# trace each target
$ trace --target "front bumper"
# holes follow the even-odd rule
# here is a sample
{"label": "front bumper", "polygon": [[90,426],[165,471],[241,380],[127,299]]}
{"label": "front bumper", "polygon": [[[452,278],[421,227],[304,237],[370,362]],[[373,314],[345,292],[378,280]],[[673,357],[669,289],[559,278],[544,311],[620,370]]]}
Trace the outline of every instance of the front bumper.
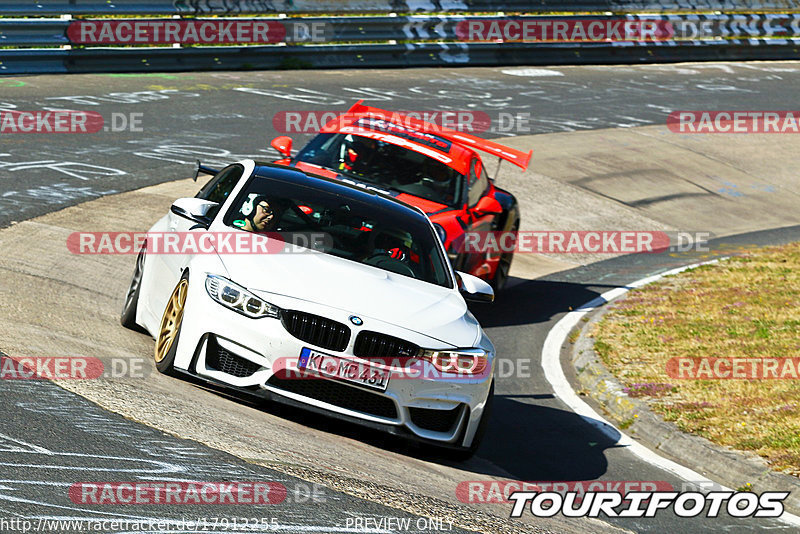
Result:
{"label": "front bumper", "polygon": [[[391,434],[457,448],[469,446],[478,427],[490,388],[492,372],[484,373],[480,378],[444,377],[391,377],[384,392],[343,381],[324,378],[305,379],[286,378],[275,370],[294,365],[304,347],[342,358],[360,360],[352,354],[359,327],[347,325],[351,333],[346,349],[338,351],[315,345],[292,335],[280,320],[271,318],[250,319],[220,305],[209,298],[202,284],[190,284],[174,368],[194,377],[245,393],[300,407],[381,430]],[[277,295],[269,300],[279,307],[316,315],[347,324],[348,313],[339,309]],[[452,349],[431,338],[370,318],[369,329],[398,337],[427,348]],[[429,366],[428,362],[419,362],[419,366]]]}

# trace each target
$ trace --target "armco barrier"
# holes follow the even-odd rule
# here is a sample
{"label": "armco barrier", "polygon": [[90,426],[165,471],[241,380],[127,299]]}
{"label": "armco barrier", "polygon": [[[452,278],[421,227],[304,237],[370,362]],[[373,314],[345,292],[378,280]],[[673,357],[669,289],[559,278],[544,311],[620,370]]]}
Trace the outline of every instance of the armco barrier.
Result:
{"label": "armco barrier", "polygon": [[444,44],[430,43],[399,45],[329,45],[296,47],[290,54],[276,46],[222,47],[200,47],[184,49],[138,47],[126,49],[93,48],[66,50],[54,49],[10,50],[3,56],[0,73],[19,73],[62,72],[67,73],[222,70],[294,68],[395,68],[399,67],[579,64],[613,64],[618,63],[735,60],[745,58],[754,60],[791,59],[800,56],[800,41],[793,43],[765,43],[760,46],[738,43],[679,44],[672,46],[611,46],[607,44],[594,44],[582,46],[551,44],[532,45],[517,43]]}
{"label": "armco barrier", "polygon": [[[422,16],[399,16],[395,17],[375,16],[327,18],[320,17],[284,18],[263,17],[259,18],[187,18],[199,26],[207,22],[215,25],[248,22],[259,22],[282,27],[286,36],[303,35],[307,28],[322,27],[319,37],[326,43],[339,43],[405,41],[414,42],[437,41],[464,41],[471,21],[485,26],[512,21],[525,22],[583,21],[622,22],[652,21],[663,28],[669,28],[671,35],[670,40],[714,40],[773,38],[800,38],[800,14],[763,14],[759,15],[634,15],[620,16],[596,15],[564,16],[494,16],[472,17]],[[0,43],[7,46],[87,44],[79,39],[81,25],[103,24],[168,23],[176,24],[176,19],[100,19],[78,20],[46,19],[0,19]],[[109,42],[104,44],[138,44],[130,42]],[[302,31],[295,31],[298,25]],[[129,28],[127,34],[134,34]]]}
{"label": "armco barrier", "polygon": [[[457,16],[418,15],[406,16],[272,17],[210,17],[130,19],[0,18],[0,44],[10,48],[0,49],[0,74],[14,74],[37,72],[119,72],[265,68],[386,67],[450,65],[493,65],[611,63],[702,60],[791,59],[800,57],[800,13],[763,13],[759,14],[640,14]],[[551,24],[555,21],[593,23],[597,21],[618,24],[647,22],[659,26],[659,36],[654,40],[603,40],[554,42],[501,40],[496,33],[486,32],[482,43],[464,29],[473,23],[496,27],[512,20],[521,23]],[[145,42],[130,43],[131,27],[139,22],[166,25],[190,24],[197,25],[262,24],[276,30],[267,44],[238,41],[233,47],[198,41],[173,47],[169,40],[156,47],[124,47],[130,44],[149,45]],[[94,41],[102,32],[84,32],[80,29],[93,24],[106,28],[126,26],[125,33],[105,32],[106,40]],[[323,28],[314,38],[297,29],[317,27]],[[94,3],[75,0],[74,6]],[[47,49],[31,48],[38,46],[54,47]]]}
{"label": "armco barrier", "polygon": [[800,9],[800,3],[796,0],[569,0],[309,0],[120,0],[113,2],[106,0],[12,0],[0,2],[0,16],[48,16],[64,14],[104,14],[160,15],[169,14],[257,14],[282,13],[292,14],[415,13],[484,13],[491,12],[540,13],[610,12],[615,13],[656,12],[711,12],[715,11],[738,12],[789,11]]}
{"label": "armco barrier", "polygon": [[[733,15],[722,14],[718,15],[631,15],[621,16],[599,15],[561,16],[387,16],[277,18],[271,17],[249,18],[202,18],[182,19],[183,23],[191,20],[199,26],[206,24],[262,23],[282,27],[287,37],[304,33],[293,30],[297,26],[304,28],[321,27],[321,43],[408,41],[412,42],[439,41],[464,41],[467,37],[469,25],[473,22],[487,27],[512,21],[538,23],[564,21],[631,23],[649,21],[670,32],[669,40],[716,40],[778,38],[791,39],[800,37],[800,14],[779,14]],[[81,37],[81,25],[105,24],[178,23],[175,19],[97,19],[75,20],[51,19],[0,19],[0,43],[6,46],[88,44],[69,36]],[[138,44],[131,42],[109,42],[105,44]],[[133,30],[129,28],[126,33],[133,34]]]}

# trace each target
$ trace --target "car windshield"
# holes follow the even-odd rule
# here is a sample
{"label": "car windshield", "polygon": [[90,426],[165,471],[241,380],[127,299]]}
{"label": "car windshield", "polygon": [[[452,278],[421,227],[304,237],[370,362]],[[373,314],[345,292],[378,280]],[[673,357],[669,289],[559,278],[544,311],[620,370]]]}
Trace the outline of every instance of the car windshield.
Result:
{"label": "car windshield", "polygon": [[300,151],[294,160],[315,164],[356,179],[453,207],[458,202],[462,183],[462,175],[450,167],[428,156],[394,144],[352,134],[320,134]]}
{"label": "car windshield", "polygon": [[[357,194],[352,197],[318,188],[271,179],[255,175],[237,197],[223,219],[226,225],[253,232],[281,232],[286,240],[317,250],[335,256],[445,287],[452,287],[446,261],[437,243],[438,238],[430,225],[423,217],[400,205],[386,207],[385,202],[359,199]],[[312,237],[298,240],[298,236]]]}

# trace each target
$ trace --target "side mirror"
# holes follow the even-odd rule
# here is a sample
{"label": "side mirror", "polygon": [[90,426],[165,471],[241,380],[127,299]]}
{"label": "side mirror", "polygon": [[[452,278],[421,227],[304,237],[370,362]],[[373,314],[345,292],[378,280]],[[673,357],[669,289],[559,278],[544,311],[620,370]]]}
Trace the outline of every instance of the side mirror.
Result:
{"label": "side mirror", "polygon": [[473,209],[473,211],[483,214],[501,214],[503,211],[502,205],[493,197],[489,196],[485,196],[479,200],[479,201]]}
{"label": "side mirror", "polygon": [[291,138],[287,136],[281,136],[274,138],[271,142],[271,146],[284,156],[290,159],[291,155],[291,150],[293,142]]}
{"label": "side mirror", "polygon": [[219,207],[219,203],[209,201],[191,197],[193,198],[181,198],[176,200],[171,207],[171,212],[179,216],[199,224],[206,228],[210,226],[212,219],[209,215],[212,208]]}
{"label": "side mirror", "polygon": [[456,276],[459,291],[466,301],[480,303],[491,303],[494,299],[494,292],[491,286],[486,282],[479,278],[469,274],[457,271]]}

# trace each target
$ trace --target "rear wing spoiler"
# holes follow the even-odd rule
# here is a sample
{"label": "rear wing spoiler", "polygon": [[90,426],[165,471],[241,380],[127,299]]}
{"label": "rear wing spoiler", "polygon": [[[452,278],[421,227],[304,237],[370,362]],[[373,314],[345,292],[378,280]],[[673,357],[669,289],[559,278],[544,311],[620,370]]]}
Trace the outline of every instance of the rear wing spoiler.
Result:
{"label": "rear wing spoiler", "polygon": [[404,123],[416,129],[439,136],[462,145],[494,155],[515,165],[525,170],[529,164],[533,151],[525,152],[465,133],[443,127],[397,112],[391,112],[365,105],[359,100],[348,110],[347,115],[365,115],[391,121],[392,117],[402,119]]}
{"label": "rear wing spoiler", "polygon": [[197,169],[193,179],[196,182],[198,178],[201,173],[209,175],[215,175],[219,173],[219,170],[204,166],[198,159],[197,161]]}

